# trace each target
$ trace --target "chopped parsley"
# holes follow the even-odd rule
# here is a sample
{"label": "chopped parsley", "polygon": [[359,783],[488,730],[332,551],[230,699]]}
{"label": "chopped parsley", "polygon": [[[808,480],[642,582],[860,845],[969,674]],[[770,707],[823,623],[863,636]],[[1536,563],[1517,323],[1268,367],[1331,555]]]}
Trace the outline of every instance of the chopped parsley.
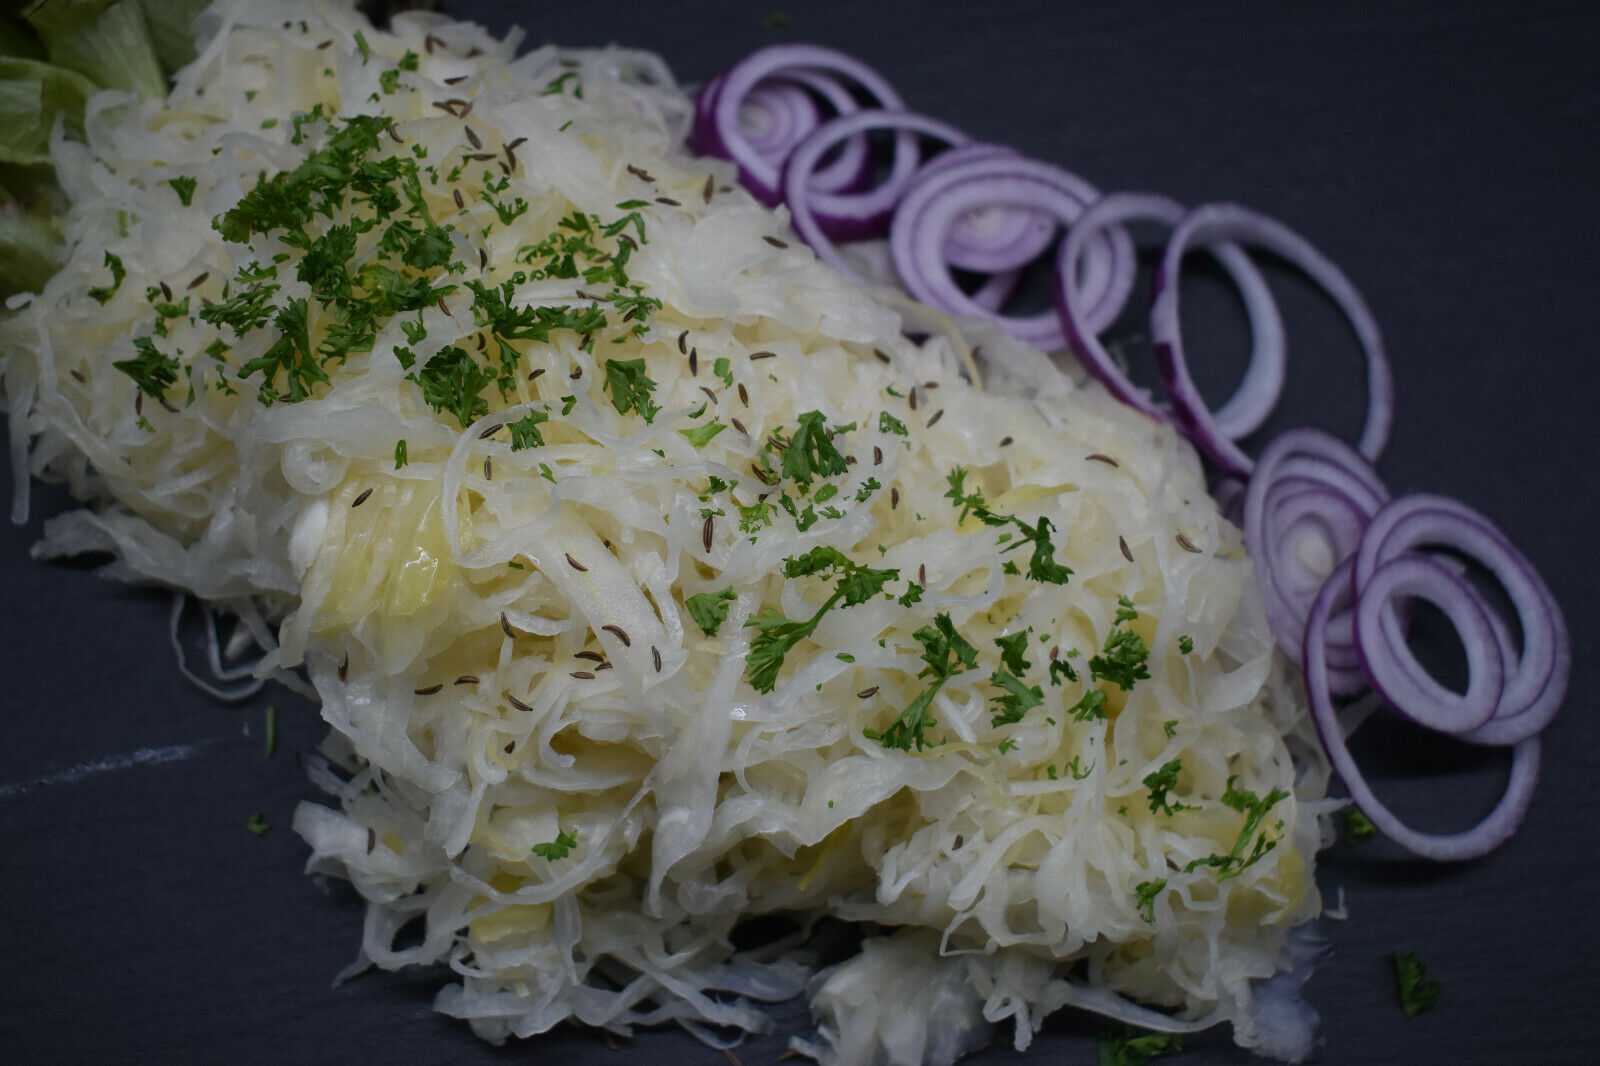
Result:
{"label": "chopped parsley", "polygon": [[833,445],[824,417],[820,411],[813,410],[798,415],[796,428],[782,456],[781,472],[804,488],[809,488],[813,478],[844,474],[848,468],[844,457]]}
{"label": "chopped parsley", "polygon": [[635,410],[650,424],[660,409],[649,397],[658,385],[646,374],[644,358],[630,360],[607,359],[604,366],[605,387],[611,394],[614,408],[623,415]]}
{"label": "chopped parsley", "polygon": [[[1224,804],[1245,814],[1245,820],[1228,855],[1212,855],[1186,864],[1185,872],[1191,872],[1199,866],[1209,866],[1218,870],[1217,881],[1226,880],[1237,875],[1254,864],[1276,847],[1277,840],[1268,840],[1265,831],[1257,832],[1268,811],[1290,794],[1275,787],[1264,797],[1259,797],[1251,791],[1233,787],[1238,775],[1230,775],[1221,799]],[[1247,858],[1243,852],[1253,834],[1257,838]]]}
{"label": "chopped parsley", "polygon": [[1414,952],[1407,950],[1393,952],[1391,959],[1397,983],[1400,1007],[1408,1017],[1413,1017],[1436,1006],[1442,988],[1437,981],[1426,978],[1426,967]]}
{"label": "chopped parsley", "polygon": [[837,577],[836,589],[808,620],[793,620],[768,608],[745,624],[759,631],[751,640],[746,662],[746,678],[757,692],[771,692],[787,653],[801,641],[811,636],[824,615],[841,601],[847,606],[858,605],[878,595],[886,583],[899,577],[896,569],[873,569],[855,563],[837,549],[819,544],[803,555],[784,559],[784,576],[791,579],[802,576],[819,576]]}
{"label": "chopped parsley", "polygon": [[249,817],[246,823],[246,828],[253,834],[259,837],[264,835],[271,829],[271,825],[265,819],[261,812],[253,812]]}
{"label": "chopped parsley", "polygon": [[104,257],[104,265],[112,272],[112,282],[109,286],[90,288],[87,294],[103,305],[109,301],[119,289],[126,275],[125,267],[119,257],[107,251]]}
{"label": "chopped parsley", "polygon": [[730,587],[714,593],[702,593],[690,596],[685,601],[685,606],[694,622],[699,625],[706,636],[715,636],[722,623],[726,621],[729,610],[729,604],[737,598],[733,589]]}
{"label": "chopped parsley", "polygon": [[551,861],[567,857],[578,842],[574,833],[570,833],[564,830],[558,830],[558,834],[555,840],[547,843],[534,844],[530,849],[533,854]]}
{"label": "chopped parsley", "polygon": [[407,443],[406,439],[400,439],[396,444],[394,451],[394,469],[399,470],[408,464]]}
{"label": "chopped parsley", "polygon": [[1148,663],[1149,651],[1142,637],[1124,625],[1138,617],[1128,597],[1121,595],[1114,627],[1107,637],[1102,653],[1089,660],[1090,675],[1099,680],[1113,682],[1126,691],[1132,689],[1136,681],[1149,678]]}
{"label": "chopped parsley", "polygon": [[1140,881],[1135,887],[1136,893],[1137,907],[1146,922],[1154,922],[1153,908],[1156,898],[1166,887],[1168,881],[1164,879]]}
{"label": "chopped parsley", "polygon": [[965,484],[967,471],[958,465],[947,476],[948,489],[945,495],[960,511],[960,520],[964,521],[970,516],[976,517],[985,525],[993,527],[1014,526],[1019,533],[1002,551],[1009,552],[1026,544],[1032,544],[1033,548],[1026,574],[1030,579],[1043,583],[1066,584],[1074,571],[1054,561],[1056,548],[1050,536],[1055,528],[1047,517],[1041,515],[1033,526],[1017,516],[996,512],[989,508],[981,493],[967,491]]}
{"label": "chopped parsley", "polygon": [[451,344],[441,349],[419,370],[408,376],[420,386],[424,401],[435,410],[454,414],[463,429],[488,411],[488,401],[480,394],[494,379],[494,372],[477,363],[467,351]]}
{"label": "chopped parsley", "polygon": [[542,411],[529,411],[524,417],[508,425],[511,439],[511,447],[513,452],[535,447],[542,447],[546,443],[538,427],[549,420],[549,415]]}
{"label": "chopped parsley", "polygon": [[1182,1049],[1182,1040],[1177,1034],[1144,1032],[1125,1026],[1103,1032],[1097,1041],[1099,1066],[1144,1066],[1152,1059],[1162,1055],[1176,1053]]}
{"label": "chopped parsley", "polygon": [[948,679],[976,667],[977,649],[957,633],[948,614],[941,612],[936,614],[932,625],[925,625],[914,632],[913,636],[923,647],[921,658],[928,665],[916,676],[932,679],[932,683],[907,706],[887,729],[881,732],[865,728],[864,735],[880,742],[886,747],[909,751],[914,745],[918,751],[929,745],[925,730],[937,724],[928,711],[938,691]]}
{"label": "chopped parsley", "polygon": [[1378,829],[1365,814],[1355,807],[1348,807],[1342,813],[1343,837],[1346,841],[1355,842],[1368,839],[1376,835]]}
{"label": "chopped parsley", "polygon": [[681,429],[677,431],[695,448],[702,448],[727,427],[718,421],[713,421],[707,424],[687,429]]}
{"label": "chopped parsley", "polygon": [[1182,810],[1193,809],[1191,805],[1170,801],[1167,794],[1177,787],[1179,774],[1182,768],[1181,759],[1173,759],[1164,764],[1160,769],[1144,777],[1141,781],[1149,791],[1149,810],[1153,813],[1162,813],[1170,815]]}
{"label": "chopped parsley", "polygon": [[183,206],[191,206],[193,195],[197,187],[197,179],[185,176],[169,179],[168,183],[176,192]]}
{"label": "chopped parsley", "polygon": [[1194,646],[1192,637],[1188,635],[1181,635],[1178,640],[1178,646],[1181,654],[1186,655],[1192,653]]}
{"label": "chopped parsley", "polygon": [[131,359],[113,362],[114,368],[122,372],[132,379],[140,391],[156,399],[163,399],[168,388],[176,382],[180,366],[177,360],[160,352],[149,337],[141,337],[133,341],[138,354]]}

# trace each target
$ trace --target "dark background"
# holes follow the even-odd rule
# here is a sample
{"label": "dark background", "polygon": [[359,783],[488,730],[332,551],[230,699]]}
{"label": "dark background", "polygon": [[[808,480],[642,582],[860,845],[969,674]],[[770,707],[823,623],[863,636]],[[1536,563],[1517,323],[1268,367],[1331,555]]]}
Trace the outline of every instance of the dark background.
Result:
{"label": "dark background", "polygon": [[[1321,1063],[1594,1062],[1600,970],[1595,961],[1597,666],[1596,354],[1596,168],[1600,128],[1600,13],[1592,4],[1164,4],[984,2],[915,4],[672,2],[544,6],[456,0],[447,11],[575,46],[617,41],[663,52],[684,83],[697,83],[758,46],[787,39],[834,44],[880,67],[913,107],[1075,170],[1106,188],[1151,188],[1185,200],[1234,199],[1275,215],[1323,248],[1363,290],[1385,330],[1394,364],[1399,417],[1380,469],[1396,490],[1425,489],[1462,497],[1502,524],[1550,580],[1571,621],[1576,662],[1568,705],[1546,736],[1544,779],[1522,832],[1488,859],[1449,867],[1407,861],[1381,843],[1338,847],[1323,857],[1319,879],[1330,902],[1344,888],[1351,919],[1324,923],[1333,947],[1306,990],[1323,1017]],[[591,1034],[569,1030],[495,1050],[429,1008],[438,974],[372,974],[332,990],[328,982],[356,953],[362,911],[350,890],[301,876],[306,849],[288,827],[295,803],[314,794],[297,763],[324,732],[311,707],[280,689],[238,708],[215,704],[179,678],[165,637],[166,599],[104,582],[87,568],[30,561],[41,518],[67,506],[58,490],[36,489],[31,523],[0,528],[1,632],[8,659],[0,711],[0,1059],[10,1062],[485,1062],[563,1057],[574,1062],[718,1062],[721,1057],[678,1032],[644,1035],[614,1054]],[[1363,749],[1381,793],[1428,827],[1465,826],[1492,803],[1505,762],[1499,753],[1412,754],[1413,733],[1378,728]],[[1335,313],[1301,286],[1282,288],[1293,358],[1279,426],[1307,420],[1350,433],[1363,403],[1358,357]],[[1232,306],[1204,283],[1195,286],[1195,359],[1215,355],[1211,396],[1221,398],[1241,340]],[[1397,1008],[1387,953],[1412,948],[1444,986],[1438,1008],[1409,1021]],[[1055,1019],[1030,1053],[1032,1062],[1093,1063],[1098,1021]],[[176,744],[200,744],[200,757],[58,779],[83,763]],[[1218,1032],[1194,1039],[1177,1063],[1245,1063],[1253,1059]],[[784,1039],[770,1036],[739,1049],[744,1064],[773,1063]],[[278,755],[263,756],[261,734],[267,704],[280,708]],[[244,825],[258,810],[274,828],[258,839]],[[970,1061],[1018,1062],[1001,1048]]]}

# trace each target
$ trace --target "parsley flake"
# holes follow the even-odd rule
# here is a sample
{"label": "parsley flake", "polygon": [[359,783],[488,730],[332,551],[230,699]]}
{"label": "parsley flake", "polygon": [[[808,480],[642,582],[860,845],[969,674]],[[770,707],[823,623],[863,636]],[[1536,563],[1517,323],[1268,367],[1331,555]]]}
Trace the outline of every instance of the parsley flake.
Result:
{"label": "parsley flake", "polygon": [[555,840],[547,843],[533,844],[530,850],[533,854],[551,861],[567,857],[578,842],[575,834],[564,830],[558,830],[558,834]]}
{"label": "parsley flake", "polygon": [[727,618],[729,610],[729,604],[737,598],[735,591],[730,587],[714,593],[702,593],[686,597],[685,606],[694,622],[700,627],[706,636],[715,636]]}

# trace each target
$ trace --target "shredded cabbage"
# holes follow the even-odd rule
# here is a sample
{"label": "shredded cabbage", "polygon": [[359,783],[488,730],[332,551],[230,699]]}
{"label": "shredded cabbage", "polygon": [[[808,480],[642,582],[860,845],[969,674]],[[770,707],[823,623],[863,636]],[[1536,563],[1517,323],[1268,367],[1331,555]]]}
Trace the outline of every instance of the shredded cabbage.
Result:
{"label": "shredded cabbage", "polygon": [[[825,1063],[949,1063],[1009,1019],[1022,1049],[1050,1010],[1069,1004],[1172,1030],[1231,1021],[1241,1042],[1292,1059],[1305,1053],[1313,1020],[1284,976],[1258,1012],[1253,987],[1302,961],[1289,936],[1322,909],[1313,875],[1328,778],[1291,675],[1275,651],[1237,530],[1219,516],[1189,446],[1029,348],[974,323],[945,324],[829,272],[718,163],[682,150],[689,105],[659,58],[640,51],[533,49],[438,16],[404,15],[385,33],[336,3],[253,0],[215,5],[201,18],[198,54],[163,102],[103,91],[89,101],[81,144],[56,131],[50,153],[72,207],[62,223],[71,259],[0,324],[0,352],[22,514],[27,471],[66,482],[90,508],[51,520],[41,552],[112,551],[123,576],[186,590],[245,615],[268,652],[259,674],[308,675],[332,729],[315,775],[337,805],[302,804],[294,825],[313,850],[307,869],[348,879],[369,902],[359,962],[387,968],[445,960],[457,975],[436,1004],[497,1043],[573,1020],[615,1032],[674,1020],[697,1032],[768,1027],[760,1004],[810,992],[820,1029],[794,1045]],[[435,286],[426,307],[381,315],[368,342],[324,362],[297,403],[286,375],[262,384],[291,327],[236,330],[201,313],[275,277],[274,311],[305,301],[310,348],[328,341],[342,320],[321,300],[307,245],[272,231],[224,241],[217,226],[261,182],[301,166],[359,114],[389,122],[365,159],[415,161],[420,214],[446,228],[448,258],[395,270],[391,281]],[[809,619],[834,591],[827,573],[785,577],[786,560],[831,547],[855,567],[895,570],[885,593],[835,607],[790,648],[769,692],[750,682],[761,618]],[[733,929],[759,914],[868,921],[900,930],[820,976],[793,943],[735,953]],[[903,750],[878,740],[928,685],[929,628],[942,616],[976,654],[927,704],[935,725]],[[601,310],[604,324],[511,338],[490,320],[496,293],[510,309]],[[1095,677],[1088,663],[1121,634],[1136,635],[1149,674],[1128,688]],[[374,194],[346,196],[304,222],[309,239],[372,217]],[[1050,560],[1074,571],[1064,583],[1032,579],[1018,529],[1053,528]],[[347,278],[376,286],[384,229],[354,226]],[[809,424],[844,467],[803,477],[787,464]],[[1004,649],[1020,652],[1024,713],[997,725]],[[591,226],[573,278],[551,264],[550,240]],[[122,369],[150,347],[177,364],[168,386]],[[989,526],[951,495],[965,491],[1017,523]],[[691,597],[725,610],[709,628]],[[105,296],[112,255],[127,277]],[[418,918],[422,940],[395,941]]]}

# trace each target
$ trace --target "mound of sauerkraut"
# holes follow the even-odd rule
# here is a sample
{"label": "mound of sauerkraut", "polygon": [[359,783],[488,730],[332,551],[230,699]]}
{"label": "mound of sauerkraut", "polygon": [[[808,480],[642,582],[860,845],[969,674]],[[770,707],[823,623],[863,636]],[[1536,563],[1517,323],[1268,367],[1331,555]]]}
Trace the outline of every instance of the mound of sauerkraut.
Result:
{"label": "mound of sauerkraut", "polygon": [[[1025,346],[876,297],[821,267],[774,213],[737,190],[730,169],[682,150],[689,105],[658,58],[629,50],[528,52],[442,17],[406,17],[381,33],[341,5],[253,0],[217,5],[201,19],[199,55],[160,103],[107,92],[92,98],[82,144],[57,136],[52,156],[69,201],[69,264],[0,322],[13,460],[92,505],[49,522],[44,552],[112,550],[126,576],[186,590],[245,616],[268,653],[259,672],[308,676],[332,730],[318,776],[338,804],[303,804],[294,823],[313,851],[309,869],[347,878],[369,902],[360,960],[386,968],[446,960],[459,977],[436,1004],[495,1042],[573,1020],[615,1031],[673,1020],[699,1032],[769,1025],[757,1003],[810,992],[820,1031],[796,1046],[826,1063],[948,1063],[1009,1017],[1020,1049],[1049,1012],[1068,1003],[1169,1030],[1231,1020],[1240,1043],[1292,1058],[1310,1046],[1303,1012],[1261,1009],[1260,987],[1293,962],[1289,934],[1319,911],[1313,871],[1327,773],[1265,622],[1238,532],[1218,515],[1189,446]],[[800,937],[739,954],[731,933],[755,915],[872,921],[882,928],[851,961],[814,975]]]}

